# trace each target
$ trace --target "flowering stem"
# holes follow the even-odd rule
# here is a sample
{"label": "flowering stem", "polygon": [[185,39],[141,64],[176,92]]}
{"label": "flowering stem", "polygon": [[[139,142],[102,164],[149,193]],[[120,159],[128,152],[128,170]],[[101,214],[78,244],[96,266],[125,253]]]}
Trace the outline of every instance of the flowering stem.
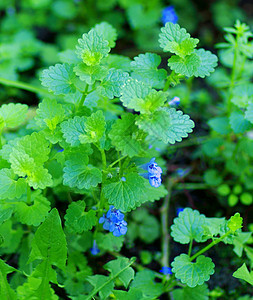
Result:
{"label": "flowering stem", "polygon": [[9,86],[14,87],[25,90],[36,93],[47,94],[52,96],[52,93],[51,93],[45,89],[36,87],[26,83],[24,83],[20,81],[15,81],[3,78],[0,78],[0,82],[1,84]]}
{"label": "flowering stem", "polygon": [[211,248],[219,243],[226,237],[233,232],[230,229],[229,231],[219,238],[216,239],[211,243],[201,250],[199,251],[191,257],[190,256],[190,261],[192,261],[197,258],[197,257]]}
{"label": "flowering stem", "polygon": [[164,200],[163,204],[160,211],[161,213],[162,234],[162,246],[161,244],[162,252],[161,265],[164,266],[169,266],[169,254],[170,256],[169,249],[169,232],[168,234],[169,226],[168,218],[169,216],[169,208],[171,193],[173,182],[169,180],[167,185],[167,189],[168,193]]}

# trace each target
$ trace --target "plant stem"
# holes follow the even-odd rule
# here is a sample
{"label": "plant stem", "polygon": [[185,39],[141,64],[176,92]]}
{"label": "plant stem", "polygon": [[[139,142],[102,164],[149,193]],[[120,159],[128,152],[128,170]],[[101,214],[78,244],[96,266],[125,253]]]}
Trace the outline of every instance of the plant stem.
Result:
{"label": "plant stem", "polygon": [[31,203],[31,189],[29,185],[27,183],[27,204],[30,205]]}
{"label": "plant stem", "polygon": [[188,256],[191,256],[192,247],[193,243],[193,239],[191,239],[188,252]]}
{"label": "plant stem", "polygon": [[47,94],[52,96],[52,93],[51,93],[45,89],[36,87],[26,83],[19,81],[15,81],[3,78],[0,78],[0,82],[1,84],[9,86],[14,87],[25,90],[36,93]]}
{"label": "plant stem", "polygon": [[86,96],[90,93],[88,91],[89,85],[87,84],[85,88],[85,91],[84,91],[79,103],[78,104],[77,111],[82,107],[86,98]]}
{"label": "plant stem", "polygon": [[102,180],[100,196],[99,209],[99,213],[100,215],[103,211],[104,205],[104,199],[105,201],[104,197],[103,190],[104,183],[106,179],[106,163],[107,165],[106,161],[106,157],[104,149],[99,148],[101,153],[102,163],[102,167],[103,171]]}
{"label": "plant stem", "polygon": [[113,167],[113,166],[128,156],[126,155],[118,159],[111,164],[110,163],[109,168]]}
{"label": "plant stem", "polygon": [[192,261],[200,255],[208,250],[219,243],[226,237],[233,232],[230,229],[228,232],[219,238],[216,239],[211,243],[201,250],[199,251],[190,258],[190,261]]}
{"label": "plant stem", "polygon": [[167,189],[168,193],[165,198],[162,206],[160,211],[161,213],[162,234],[162,246],[161,244],[162,252],[161,265],[164,266],[169,266],[169,254],[170,256],[169,247],[169,232],[168,234],[169,226],[169,220],[168,222],[169,214],[169,207],[171,194],[173,183],[172,181],[168,180]]}
{"label": "plant stem", "polygon": [[204,183],[178,183],[175,187],[176,190],[197,190],[206,189],[210,188],[210,186]]}

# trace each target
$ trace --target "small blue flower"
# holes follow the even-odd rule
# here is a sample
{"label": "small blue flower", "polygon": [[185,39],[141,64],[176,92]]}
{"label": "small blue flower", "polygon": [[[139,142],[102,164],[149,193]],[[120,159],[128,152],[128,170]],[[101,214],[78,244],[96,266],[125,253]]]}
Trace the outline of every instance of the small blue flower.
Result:
{"label": "small blue flower", "polygon": [[165,275],[171,275],[172,273],[172,271],[170,267],[164,266],[163,266],[159,272],[164,274]]}
{"label": "small blue flower", "polygon": [[98,249],[95,239],[93,242],[93,247],[91,248],[90,249],[91,254],[95,256],[96,255],[100,252],[99,247]]}
{"label": "small blue flower", "polygon": [[169,100],[169,105],[174,106],[178,106],[180,103],[180,98],[176,96],[170,101]]}
{"label": "small blue flower", "polygon": [[176,170],[176,174],[181,178],[189,173],[191,169],[190,168],[182,169],[184,168],[180,168]]}
{"label": "small blue flower", "polygon": [[59,149],[58,152],[63,152],[65,150],[63,149]]}
{"label": "small blue flower", "polygon": [[180,215],[178,214],[184,210],[184,208],[177,208],[176,211],[178,217]]}
{"label": "small blue flower", "polygon": [[154,175],[149,175],[149,182],[152,187],[158,188],[161,184],[161,176],[159,175],[160,176]]}
{"label": "small blue flower", "polygon": [[118,237],[122,235],[125,235],[127,231],[127,223],[124,219],[124,215],[120,210],[115,208],[114,206],[111,206],[105,216],[105,214],[99,219],[99,223],[102,224],[103,222],[103,228],[106,230],[108,230],[113,233],[114,236]]}
{"label": "small blue flower", "polygon": [[121,181],[125,181],[124,182],[127,180],[125,179],[127,178],[123,177],[122,176]]}
{"label": "small blue flower", "polygon": [[178,17],[175,10],[173,6],[167,6],[169,7],[165,7],[162,12],[162,16],[161,20],[164,25],[168,22],[170,22],[174,24],[176,24],[178,20]]}

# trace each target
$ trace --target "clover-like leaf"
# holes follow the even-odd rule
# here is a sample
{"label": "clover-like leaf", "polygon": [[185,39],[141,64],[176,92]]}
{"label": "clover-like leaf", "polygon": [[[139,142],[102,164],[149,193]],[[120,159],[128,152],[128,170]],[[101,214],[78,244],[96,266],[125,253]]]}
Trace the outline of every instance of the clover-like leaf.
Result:
{"label": "clover-like leaf", "polygon": [[238,229],[242,228],[242,226],[243,218],[239,216],[241,215],[238,213],[237,213],[229,219],[227,223],[228,228],[233,232],[234,232]]}
{"label": "clover-like leaf", "polygon": [[187,33],[185,29],[180,27],[178,24],[174,24],[170,22],[167,22],[163,28],[162,27],[161,32],[159,35],[160,38],[159,41],[161,48],[166,52],[170,52],[175,54],[181,57],[185,57],[187,55],[191,54],[198,43],[200,41],[197,39],[191,38],[189,33]]}
{"label": "clover-like leaf", "polygon": [[76,89],[74,85],[75,74],[73,71],[73,66],[68,64],[57,64],[54,66],[50,66],[49,69],[43,70],[42,74],[40,80],[41,78],[42,85],[48,88],[48,90],[52,92],[56,95],[64,95],[70,93],[74,93]]}
{"label": "clover-like leaf", "polygon": [[150,86],[159,88],[163,86],[163,82],[166,78],[167,74],[166,70],[162,69],[158,69],[159,64],[160,66],[161,61],[161,57],[158,55],[154,53],[144,53],[146,54],[141,54],[133,59],[135,60],[131,62],[131,68],[133,72],[131,76],[136,79],[142,81],[146,82]]}
{"label": "clover-like leaf", "polygon": [[65,220],[65,225],[66,227],[70,232],[81,233],[84,231],[87,231],[92,229],[92,227],[96,225],[97,220],[96,216],[96,212],[92,209],[87,212],[85,212],[86,203],[85,202],[80,200],[81,201],[73,202],[68,206],[68,208],[64,217],[66,221]]}
{"label": "clover-like leaf", "polygon": [[94,29],[91,29],[87,34],[83,34],[82,38],[78,40],[78,45],[76,48],[76,52],[78,57],[82,59],[85,64],[89,66],[93,66],[99,64],[102,59],[107,56],[110,50],[110,47],[108,46],[109,42],[103,38],[104,37],[100,34]]}
{"label": "clover-like leaf", "polygon": [[177,142],[181,142],[183,137],[188,137],[188,133],[191,133],[194,126],[194,122],[190,118],[188,115],[184,115],[182,111],[177,111],[173,108],[162,108],[149,115],[145,114],[146,115],[141,115],[137,118],[136,123],[140,129],[141,129],[151,136],[163,141],[164,143],[168,143],[173,144],[177,141]]}
{"label": "clover-like leaf", "polygon": [[198,242],[203,242],[203,238],[204,230],[202,226],[206,223],[205,222],[206,217],[198,212],[197,210],[193,210],[190,208],[186,208],[181,212],[179,213],[179,217],[178,217],[174,219],[174,223],[171,227],[171,235],[175,241],[176,241],[182,244],[188,244],[191,240],[195,240]]}
{"label": "clover-like leaf", "polygon": [[180,254],[182,255],[176,257],[172,263],[172,272],[175,273],[175,278],[180,279],[182,283],[186,284],[190,287],[194,287],[198,285],[202,285],[204,282],[209,280],[210,279],[210,275],[214,274],[214,268],[215,266],[211,259],[211,258],[203,256],[203,255],[197,257],[196,262],[191,262],[190,257],[186,254]]}

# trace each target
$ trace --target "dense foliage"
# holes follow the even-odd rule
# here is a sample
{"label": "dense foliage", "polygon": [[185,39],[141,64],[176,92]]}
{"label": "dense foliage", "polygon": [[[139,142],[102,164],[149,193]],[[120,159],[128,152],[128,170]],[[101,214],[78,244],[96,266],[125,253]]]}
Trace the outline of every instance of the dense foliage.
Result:
{"label": "dense foliage", "polygon": [[[211,51],[204,49],[200,40],[193,37],[184,27],[193,32],[201,21],[197,18],[190,18],[194,5],[189,1],[178,1],[165,8],[162,1],[138,1],[122,0],[98,1],[95,9],[92,1],[79,1],[23,0],[16,6],[10,1],[0,2],[3,12],[0,52],[0,81],[1,85],[0,129],[0,299],[173,299],[177,300],[198,299],[251,299],[253,280],[252,216],[253,198],[253,87],[252,80],[253,34],[248,25],[237,20],[233,27],[224,27],[225,36]],[[225,1],[212,4],[213,24],[219,28],[233,23],[238,16],[242,20],[247,17],[243,11]],[[228,7],[233,13],[226,24],[219,14]],[[43,35],[52,37],[54,44],[43,41]],[[131,30],[125,24],[125,14]],[[188,3],[188,11],[182,8]],[[127,56],[127,47],[132,47]],[[116,45],[118,35],[120,47]]]}

